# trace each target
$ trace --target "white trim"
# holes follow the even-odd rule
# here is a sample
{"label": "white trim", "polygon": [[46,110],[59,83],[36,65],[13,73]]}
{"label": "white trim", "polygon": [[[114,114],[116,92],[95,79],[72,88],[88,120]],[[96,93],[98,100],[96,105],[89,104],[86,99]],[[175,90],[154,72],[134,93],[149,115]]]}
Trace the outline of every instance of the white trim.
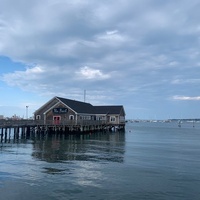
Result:
{"label": "white trim", "polygon": [[41,119],[41,115],[36,115],[36,120],[40,120]]}
{"label": "white trim", "polygon": [[[76,113],[79,115],[98,115],[95,113],[96,114],[92,113]],[[101,115],[103,115],[102,113]]]}
{"label": "white trim", "polygon": [[54,97],[47,102],[42,106],[34,112],[34,114],[43,108],[47,105],[52,101],[55,99],[57,99],[56,96]]}
{"label": "white trim", "polygon": [[46,124],[46,114],[43,113],[44,119],[44,124]]}
{"label": "white trim", "polygon": [[43,113],[44,114],[46,115],[47,111],[48,112],[60,103],[61,102],[58,102],[55,104]]}
{"label": "white trim", "polygon": [[74,115],[69,115],[69,120],[74,120],[75,119]]}

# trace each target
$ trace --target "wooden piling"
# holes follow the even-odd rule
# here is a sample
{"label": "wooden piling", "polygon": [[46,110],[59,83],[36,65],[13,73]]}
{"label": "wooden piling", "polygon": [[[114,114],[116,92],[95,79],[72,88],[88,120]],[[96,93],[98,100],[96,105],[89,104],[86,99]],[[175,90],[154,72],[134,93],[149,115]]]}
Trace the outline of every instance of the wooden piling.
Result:
{"label": "wooden piling", "polygon": [[33,120],[29,121],[21,120],[12,120],[8,121],[3,121],[3,122],[0,126],[0,140],[3,141],[5,137],[7,139],[9,133],[9,139],[11,136],[11,129],[13,129],[14,133],[14,139],[19,139],[21,135],[21,138],[28,138],[31,134],[34,138],[37,134],[43,135],[50,134],[64,134],[66,135],[71,134],[88,133],[92,133],[98,131],[108,131],[109,129],[110,128],[118,126],[117,130],[124,130],[125,124],[117,124],[119,125],[107,124],[106,122],[96,121],[83,121],[76,123],[78,122],[64,122],[61,124],[54,124],[53,121],[47,123],[35,121]]}
{"label": "wooden piling", "polygon": [[3,131],[4,128],[2,126],[1,133],[1,144],[3,141],[3,135],[4,129]]}

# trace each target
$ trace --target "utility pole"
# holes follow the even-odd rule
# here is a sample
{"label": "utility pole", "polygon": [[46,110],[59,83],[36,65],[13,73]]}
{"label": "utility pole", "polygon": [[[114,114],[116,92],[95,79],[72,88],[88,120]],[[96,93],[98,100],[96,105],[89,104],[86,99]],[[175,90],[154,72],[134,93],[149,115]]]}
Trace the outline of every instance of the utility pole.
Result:
{"label": "utility pole", "polygon": [[86,90],[84,90],[84,102],[86,102]]}
{"label": "utility pole", "polygon": [[26,119],[28,119],[28,107],[30,106],[26,106]]}

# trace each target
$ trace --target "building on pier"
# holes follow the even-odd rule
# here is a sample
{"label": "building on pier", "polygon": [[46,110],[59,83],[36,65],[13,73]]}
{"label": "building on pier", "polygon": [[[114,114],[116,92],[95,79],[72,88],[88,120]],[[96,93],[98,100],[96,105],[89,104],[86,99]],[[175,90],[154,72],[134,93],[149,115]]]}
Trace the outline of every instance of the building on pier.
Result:
{"label": "building on pier", "polygon": [[14,129],[14,135],[18,138],[20,134],[29,136],[31,132],[36,133],[73,133],[88,132],[110,130],[123,130],[125,127],[125,113],[124,109],[122,105],[100,106],[94,106],[88,103],[63,98],[59,97],[54,97],[34,112],[34,119],[18,119],[20,120],[8,119],[10,120],[2,119],[0,121],[0,136],[1,142],[5,136],[7,139],[7,133],[11,134],[11,129]]}
{"label": "building on pier", "polygon": [[124,128],[125,124],[125,111],[123,105],[97,106],[93,106],[92,104],[74,100],[58,97],[54,97],[42,106],[37,110],[35,111],[34,116],[35,121],[39,121],[44,124],[53,125],[75,125],[80,126],[89,125],[98,126],[115,127]]}

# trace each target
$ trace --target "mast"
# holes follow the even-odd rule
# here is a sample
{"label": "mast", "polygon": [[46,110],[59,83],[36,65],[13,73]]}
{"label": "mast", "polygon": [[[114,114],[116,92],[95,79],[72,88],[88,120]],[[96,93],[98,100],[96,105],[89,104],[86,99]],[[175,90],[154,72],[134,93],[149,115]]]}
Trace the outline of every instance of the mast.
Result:
{"label": "mast", "polygon": [[86,90],[84,90],[84,103],[86,100]]}

